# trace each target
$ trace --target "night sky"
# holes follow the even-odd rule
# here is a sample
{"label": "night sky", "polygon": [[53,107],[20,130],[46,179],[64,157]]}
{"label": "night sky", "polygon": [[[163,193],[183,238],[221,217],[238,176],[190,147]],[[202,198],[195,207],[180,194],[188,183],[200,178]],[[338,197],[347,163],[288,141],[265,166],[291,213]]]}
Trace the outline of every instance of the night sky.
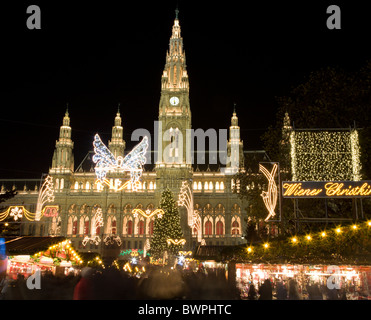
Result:
{"label": "night sky", "polygon": [[[179,17],[187,60],[193,128],[228,128],[235,102],[245,150],[262,149],[259,137],[275,121],[277,106],[275,97],[289,94],[290,89],[304,81],[309,72],[327,66],[338,66],[350,71],[357,70],[371,57],[369,12],[356,2],[336,1],[342,11],[342,30],[328,30],[326,8],[333,3],[326,1],[316,4],[311,1],[287,2],[283,1],[250,3],[250,1],[126,1],[117,2],[67,1],[30,1],[1,5],[1,40],[0,135],[2,142],[0,166],[0,178],[40,178],[41,174],[48,172],[59,130],[68,102],[71,122],[76,168],[92,146],[93,135],[98,132],[106,144],[111,137],[111,131],[119,102],[128,151],[135,143],[130,142],[131,132],[138,127],[153,131],[153,121],[157,120],[161,78],[175,14],[175,6],[179,3]],[[34,3],[41,7],[41,30],[28,30],[26,8]]]}

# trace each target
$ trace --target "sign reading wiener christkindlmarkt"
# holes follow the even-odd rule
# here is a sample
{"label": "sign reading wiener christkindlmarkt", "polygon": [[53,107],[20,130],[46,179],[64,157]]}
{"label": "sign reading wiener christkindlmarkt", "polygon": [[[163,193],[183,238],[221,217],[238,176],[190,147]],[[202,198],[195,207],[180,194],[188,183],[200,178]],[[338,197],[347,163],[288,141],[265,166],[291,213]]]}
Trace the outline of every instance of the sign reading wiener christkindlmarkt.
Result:
{"label": "sign reading wiener christkindlmarkt", "polygon": [[371,197],[371,181],[367,181],[307,181],[303,182],[293,181],[282,181],[282,196],[285,198],[360,198]]}

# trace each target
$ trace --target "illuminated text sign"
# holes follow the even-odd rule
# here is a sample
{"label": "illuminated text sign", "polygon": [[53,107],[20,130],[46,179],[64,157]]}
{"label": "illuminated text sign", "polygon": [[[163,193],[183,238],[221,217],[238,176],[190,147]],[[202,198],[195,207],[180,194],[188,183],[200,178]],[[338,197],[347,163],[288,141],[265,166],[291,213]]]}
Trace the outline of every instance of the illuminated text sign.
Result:
{"label": "illuminated text sign", "polygon": [[308,181],[304,182],[290,181],[283,181],[282,184],[282,194],[284,198],[353,198],[357,197],[361,198],[366,197],[371,197],[371,181]]}

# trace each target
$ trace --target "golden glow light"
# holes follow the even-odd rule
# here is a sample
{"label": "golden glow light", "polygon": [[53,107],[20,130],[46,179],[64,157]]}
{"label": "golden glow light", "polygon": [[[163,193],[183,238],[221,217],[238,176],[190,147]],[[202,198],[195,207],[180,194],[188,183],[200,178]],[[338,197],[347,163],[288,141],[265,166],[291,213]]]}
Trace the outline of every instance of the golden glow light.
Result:
{"label": "golden glow light", "polygon": [[[23,214],[29,221],[35,221],[35,219],[36,213],[33,213],[29,211],[23,206],[10,206],[8,209],[3,212],[0,213],[0,221],[6,220],[5,219],[9,216],[13,216],[14,220],[17,221],[17,220],[22,218]],[[41,211],[40,217],[42,217],[47,210],[49,210],[49,208],[56,209],[58,210],[58,206],[45,206]]]}
{"label": "golden glow light", "polygon": [[264,245],[263,245],[265,249],[268,249],[269,248],[269,244],[268,243],[264,243]]}
{"label": "golden glow light", "polygon": [[341,130],[335,131],[327,130],[292,130],[290,134],[292,177],[292,181],[357,181],[361,180],[361,171],[360,152],[358,130]]}
{"label": "golden glow light", "polygon": [[326,237],[326,232],[322,232],[321,235],[323,238]]}
{"label": "golden glow light", "polygon": [[252,251],[252,247],[248,247],[247,250],[248,253],[251,253]]}
{"label": "golden glow light", "polygon": [[357,225],[352,225],[352,229],[355,230],[357,229]]}
{"label": "golden glow light", "polygon": [[146,218],[150,218],[154,216],[155,215],[157,215],[158,218],[163,218],[161,217],[165,214],[163,210],[161,209],[157,209],[153,211],[152,211],[149,209],[148,209],[144,212],[143,210],[139,209],[133,209],[132,212],[134,214],[134,218],[135,217],[139,214]]}
{"label": "golden glow light", "polygon": [[340,234],[341,232],[341,228],[339,227],[340,228],[336,228],[335,232],[336,230],[336,233]]}
{"label": "golden glow light", "polygon": [[168,240],[167,238],[167,244],[170,245],[170,244],[177,245],[184,245],[186,243],[186,239],[173,239],[169,238]]}
{"label": "golden glow light", "polygon": [[309,235],[307,235],[306,238],[308,241],[312,240],[312,237]]}
{"label": "golden glow light", "polygon": [[259,169],[264,175],[267,178],[268,182],[268,189],[267,191],[263,191],[261,195],[263,199],[265,205],[269,213],[265,220],[266,221],[270,218],[275,216],[275,208],[277,204],[277,199],[278,195],[277,186],[274,179],[278,167],[277,164],[274,164],[271,172],[268,171],[263,165],[259,164]]}
{"label": "golden glow light", "polygon": [[293,244],[297,243],[298,239],[295,237],[294,237],[291,239],[292,243],[295,243]]}

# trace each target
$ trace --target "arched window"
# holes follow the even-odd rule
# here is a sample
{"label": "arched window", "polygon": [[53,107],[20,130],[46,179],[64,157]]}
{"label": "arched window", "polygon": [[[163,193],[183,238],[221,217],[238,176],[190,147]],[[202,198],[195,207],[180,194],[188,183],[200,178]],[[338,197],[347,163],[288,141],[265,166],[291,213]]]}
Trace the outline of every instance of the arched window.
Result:
{"label": "arched window", "polygon": [[127,223],[127,235],[132,235],[133,233],[133,221],[131,220],[130,219]]}
{"label": "arched window", "polygon": [[202,190],[202,183],[200,182],[198,182],[198,190]]}
{"label": "arched window", "polygon": [[107,227],[106,232],[109,234],[116,234],[117,232],[117,226],[116,217],[112,215],[108,217],[107,222]]}
{"label": "arched window", "polygon": [[218,222],[217,220],[216,227],[216,235],[223,235],[224,233],[224,225],[222,221],[220,219]]}
{"label": "arched window", "polygon": [[140,235],[144,235],[144,222],[145,221],[141,220],[139,221],[138,222],[137,226],[138,230],[138,234]]}
{"label": "arched window", "polygon": [[86,235],[90,234],[89,233],[89,217],[85,216],[82,216],[80,219],[80,227],[79,234]]}
{"label": "arched window", "polygon": [[234,235],[238,235],[239,233],[239,223],[237,221],[233,221],[232,223],[232,227],[231,234]]}
{"label": "arched window", "polygon": [[57,179],[59,178],[55,179],[55,189],[58,190],[59,188],[59,179]]}
{"label": "arched window", "polygon": [[211,180],[209,183],[209,190],[213,190],[213,183]]}
{"label": "arched window", "polygon": [[220,183],[220,190],[224,190],[224,183],[222,180]]}
{"label": "arched window", "polygon": [[208,190],[209,188],[208,182],[205,182],[204,185],[204,190]]}
{"label": "arched window", "polygon": [[215,185],[215,190],[219,190],[220,189],[219,184],[219,182],[216,182]]}
{"label": "arched window", "polygon": [[154,188],[153,183],[154,182],[150,181],[149,186],[149,190],[153,190]]}
{"label": "arched window", "polygon": [[79,189],[79,185],[78,181],[75,181],[74,188],[76,190],[78,190]]}
{"label": "arched window", "polygon": [[90,189],[90,185],[89,181],[87,181],[85,187],[86,191],[89,191]]}
{"label": "arched window", "polygon": [[231,234],[235,236],[241,234],[241,220],[239,216],[233,216],[231,222]]}
{"label": "arched window", "polygon": [[117,232],[117,226],[116,219],[114,219],[111,223],[111,232],[112,234],[116,234]]}
{"label": "arched window", "polygon": [[149,223],[149,227],[148,225],[149,230],[148,231],[150,236],[154,235],[153,234],[154,226],[154,220],[151,220]]}
{"label": "arched window", "polygon": [[205,222],[205,229],[204,234],[207,235],[212,235],[212,222],[209,220]]}
{"label": "arched window", "polygon": [[193,190],[197,190],[197,182],[194,182],[193,185]]}
{"label": "arched window", "polygon": [[61,178],[60,183],[60,190],[63,190],[64,188],[64,178]]}
{"label": "arched window", "polygon": [[77,233],[77,217],[75,216],[69,216],[68,221],[67,230],[67,234],[70,235],[76,235]]}

